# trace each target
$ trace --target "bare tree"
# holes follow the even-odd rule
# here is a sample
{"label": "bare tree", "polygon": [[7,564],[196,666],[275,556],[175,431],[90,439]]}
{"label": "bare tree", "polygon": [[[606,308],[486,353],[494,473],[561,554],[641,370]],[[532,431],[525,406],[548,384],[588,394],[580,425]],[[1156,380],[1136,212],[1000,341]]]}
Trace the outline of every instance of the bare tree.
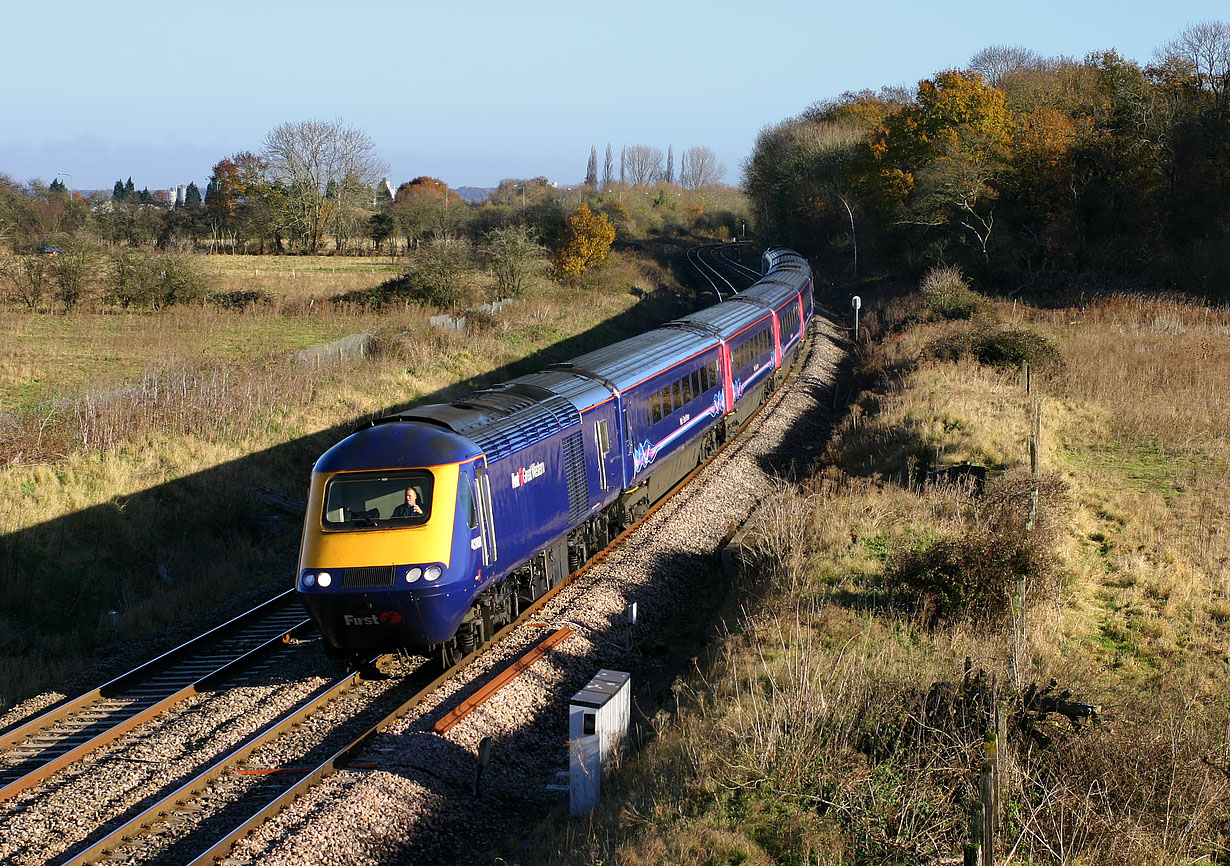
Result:
{"label": "bare tree", "polygon": [[662,175],[662,170],[664,155],[659,148],[642,145],[626,146],[627,182],[634,186],[648,185],[658,180]]}
{"label": "bare tree", "polygon": [[621,147],[620,166],[620,184],[622,185],[626,183],[627,146],[625,145]]}
{"label": "bare tree", "polygon": [[681,156],[679,182],[686,189],[695,190],[718,183],[726,172],[726,166],[719,161],[715,153],[707,147],[690,147]]}
{"label": "bare tree", "polygon": [[602,185],[603,189],[609,188],[613,182],[613,160],[611,147],[609,142],[606,147],[602,178]]}
{"label": "bare tree", "polygon": [[1173,40],[1155,52],[1155,58],[1162,64],[1178,66],[1189,74],[1201,88],[1212,93],[1219,104],[1224,103],[1230,90],[1230,25],[1219,21],[1208,21],[1188,26]]}
{"label": "bare tree", "polygon": [[668,184],[674,184],[674,164],[673,145],[668,145],[668,147],[665,170],[663,174],[663,180]]}
{"label": "bare tree", "polygon": [[337,208],[361,207],[370,202],[371,191],[387,172],[387,166],[376,156],[374,143],[366,134],[345,124],[339,119],[331,121],[318,120],[284,123],[267,134],[262,153],[268,161],[271,178],[284,189],[279,215],[288,237],[295,239],[306,251],[316,251],[322,242],[326,228],[335,220]]}
{"label": "bare tree", "polygon": [[1041,59],[1033,50],[1019,46],[996,45],[982,49],[971,58],[969,66],[970,70],[981,74],[986,82],[993,86],[1001,86],[1005,80],[1011,76],[1036,69],[1041,65]]}

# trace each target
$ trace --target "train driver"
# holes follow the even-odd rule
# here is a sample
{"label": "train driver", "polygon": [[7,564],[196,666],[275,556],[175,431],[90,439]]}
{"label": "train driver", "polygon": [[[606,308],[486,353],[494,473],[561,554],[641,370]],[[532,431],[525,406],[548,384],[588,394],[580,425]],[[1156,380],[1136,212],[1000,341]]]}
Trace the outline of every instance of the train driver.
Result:
{"label": "train driver", "polygon": [[421,507],[418,503],[418,494],[414,487],[407,487],[405,491],[405,503],[399,505],[395,508],[392,516],[395,518],[402,518],[422,515],[423,511]]}

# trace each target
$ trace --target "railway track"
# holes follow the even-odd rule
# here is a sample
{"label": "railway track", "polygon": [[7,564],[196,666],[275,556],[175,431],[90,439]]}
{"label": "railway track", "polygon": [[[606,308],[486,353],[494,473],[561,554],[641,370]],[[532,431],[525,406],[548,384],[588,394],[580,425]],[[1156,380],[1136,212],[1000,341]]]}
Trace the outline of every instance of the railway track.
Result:
{"label": "railway track", "polygon": [[731,258],[735,244],[717,243],[692,247],[687,250],[687,260],[719,302],[756,281],[761,276],[758,272],[735,261]]}
{"label": "railway track", "polygon": [[[196,866],[217,862],[228,856],[233,846],[331,774],[355,766],[352,761],[370,741],[431,696],[509,634],[532,621],[563,588],[614,553],[622,543],[691,482],[706,466],[698,466],[649,509],[645,516],[614,539],[568,579],[549,589],[516,619],[452,667],[442,671],[436,662],[422,662],[360,712],[351,704],[334,711],[336,726],[323,741],[298,751],[280,745],[276,765],[255,758],[282,738],[298,735],[309,722],[354,690],[380,688],[363,684],[358,673],[350,673],[292,709],[177,788],[168,791],[88,844],[56,862],[63,866],[93,863],[166,861],[186,862]],[[399,663],[391,655],[372,658],[371,666],[388,668]],[[229,818],[214,818],[214,813],[226,813]],[[199,831],[186,827],[190,822],[199,826]]]}
{"label": "railway track", "polygon": [[114,742],[192,696],[214,689],[228,676],[245,667],[256,671],[271,652],[297,635],[306,633],[311,626],[299,602],[290,591],[266,602],[86,694],[53,707],[35,717],[0,733],[0,803],[20,794],[82,758]]}

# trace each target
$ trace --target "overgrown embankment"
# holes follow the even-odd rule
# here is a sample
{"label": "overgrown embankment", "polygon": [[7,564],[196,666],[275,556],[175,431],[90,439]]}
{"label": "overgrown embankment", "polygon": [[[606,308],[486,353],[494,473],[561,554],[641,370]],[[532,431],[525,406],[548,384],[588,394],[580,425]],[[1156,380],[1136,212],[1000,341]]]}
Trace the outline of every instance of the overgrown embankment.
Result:
{"label": "overgrown embankment", "polygon": [[[1155,864],[1225,861],[1230,847],[1230,692],[1224,686],[1230,654],[1230,448],[1230,312],[1174,301],[1115,297],[1079,309],[1046,311],[985,301],[951,275],[910,298],[873,310],[849,398],[826,453],[799,483],[784,482],[750,527],[752,556],[725,628],[620,770],[591,819],[543,831],[527,863],[932,863],[959,856],[969,833],[985,734],[997,706],[1007,721],[999,856],[1026,863]],[[1101,711],[1097,719],[1039,713],[1037,695],[1052,679]],[[986,477],[959,466],[965,461],[987,468]]]}

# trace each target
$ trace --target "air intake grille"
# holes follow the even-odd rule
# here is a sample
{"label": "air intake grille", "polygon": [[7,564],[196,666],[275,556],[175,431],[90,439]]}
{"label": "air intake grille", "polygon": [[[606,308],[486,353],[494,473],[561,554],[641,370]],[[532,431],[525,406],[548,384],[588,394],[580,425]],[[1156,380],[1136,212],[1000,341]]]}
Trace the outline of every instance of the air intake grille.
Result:
{"label": "air intake grille", "polygon": [[588,480],[582,435],[579,431],[564,439],[563,449],[568,497],[570,521],[574,521],[584,516],[588,510]]}
{"label": "air intake grille", "polygon": [[394,586],[395,574],[393,566],[376,566],[374,567],[355,567],[342,569],[341,582],[341,587],[345,589],[363,589],[388,588]]}

